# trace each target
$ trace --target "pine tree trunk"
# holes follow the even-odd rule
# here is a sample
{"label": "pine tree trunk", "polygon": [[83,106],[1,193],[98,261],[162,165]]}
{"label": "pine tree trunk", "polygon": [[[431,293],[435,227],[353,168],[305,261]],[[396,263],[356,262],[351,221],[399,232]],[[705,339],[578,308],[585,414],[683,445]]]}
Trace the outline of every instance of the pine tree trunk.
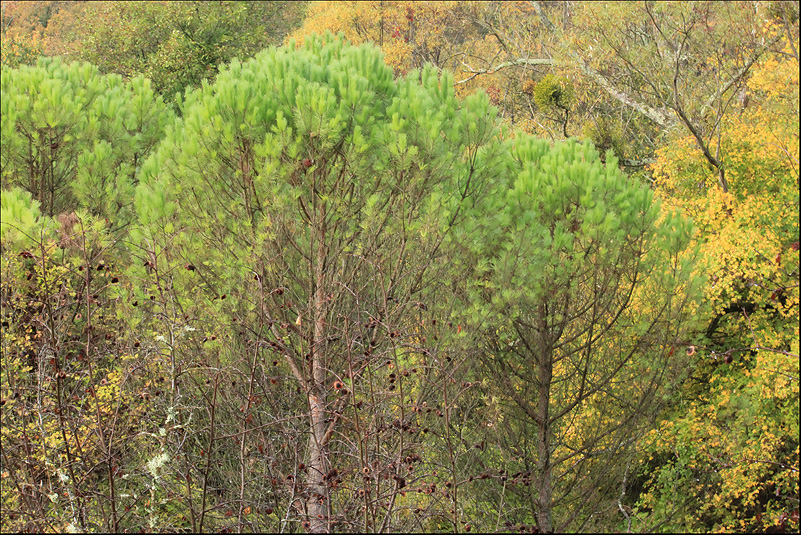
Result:
{"label": "pine tree trunk", "polygon": [[311,415],[312,432],[310,438],[310,460],[308,470],[309,477],[308,482],[309,496],[307,500],[307,510],[310,522],[310,533],[323,533],[327,531],[327,514],[325,485],[322,477],[325,472],[326,456],[326,450],[324,442],[326,428],[325,423],[325,409],[323,400],[316,394],[310,394],[309,399]]}
{"label": "pine tree trunk", "polygon": [[[537,389],[537,407],[536,411],[538,436],[537,441],[536,484],[537,488],[536,515],[540,532],[545,533],[553,532],[551,512],[552,496],[552,468],[550,455],[552,434],[549,423],[550,386],[552,381],[553,351],[547,341],[543,341],[540,345],[538,368],[539,373]],[[543,321],[540,326],[540,336],[544,338],[547,327]]]}
{"label": "pine tree trunk", "polygon": [[326,285],[324,265],[326,257],[325,234],[325,203],[320,207],[320,216],[316,226],[317,256],[314,271],[315,282],[313,312],[314,310],[314,331],[312,353],[312,391],[309,396],[311,426],[310,447],[310,460],[308,470],[309,496],[307,500],[307,509],[310,519],[310,531],[314,533],[327,532],[327,493],[323,477],[327,470],[326,433],[325,380],[326,374],[325,351],[326,327],[325,323],[326,311]]}

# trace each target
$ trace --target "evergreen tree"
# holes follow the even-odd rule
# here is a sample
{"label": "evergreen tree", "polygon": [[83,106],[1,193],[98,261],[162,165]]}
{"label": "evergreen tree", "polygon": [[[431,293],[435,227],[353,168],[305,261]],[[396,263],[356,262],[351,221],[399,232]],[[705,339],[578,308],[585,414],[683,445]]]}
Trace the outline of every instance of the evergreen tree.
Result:
{"label": "evergreen tree", "polygon": [[628,181],[610,152],[604,165],[592,145],[570,141],[552,146],[546,141],[523,135],[515,139],[513,170],[484,197],[458,236],[472,274],[469,280],[469,321],[482,333],[485,368],[491,377],[489,391],[497,402],[506,433],[498,440],[509,449],[509,458],[519,458],[517,469],[530,472],[531,484],[523,496],[540,532],[575,530],[597,521],[599,501],[618,501],[626,486],[628,456],[658,409],[665,387],[680,380],[681,357],[673,349],[682,342],[693,291],[690,258],[683,254],[692,229],[688,220],[662,211],[651,190]]}
{"label": "evergreen tree", "polygon": [[[169,275],[179,296],[210,304],[222,322],[244,327],[237,346],[252,349],[249,369],[258,368],[270,350],[281,356],[304,400],[302,410],[308,418],[304,515],[314,532],[330,528],[333,516],[344,516],[330,488],[330,473],[357,472],[352,484],[365,495],[363,513],[356,517],[363,530],[378,529],[388,513],[368,475],[379,465],[404,456],[403,441],[388,456],[368,443],[369,430],[398,417],[409,394],[400,389],[375,400],[373,377],[423,351],[413,327],[439,287],[431,282],[446,270],[441,243],[446,232],[462,214],[462,205],[478,196],[489,177],[500,173],[503,152],[494,127],[494,112],[484,95],[460,102],[454,97],[452,79],[429,68],[396,82],[378,50],[369,45],[354,47],[330,36],[306,40],[303,48],[268,49],[247,63],[233,62],[214,83],[188,95],[182,105],[183,119],[174,125],[155,157],[146,164],[137,199],[139,213],[147,227],[141,242],[158,244],[150,250],[158,268],[170,270],[170,258],[191,263],[193,270]],[[371,404],[372,414],[356,411],[363,401]]]}
{"label": "evergreen tree", "polygon": [[17,69],[3,67],[2,72],[2,186],[5,190],[17,185],[29,192],[41,205],[43,212],[50,216],[81,209],[111,220],[113,229],[130,221],[136,174],[141,164],[160,139],[170,114],[160,98],[155,96],[148,81],[140,77],[124,83],[118,75],[103,76],[90,64],[65,64],[56,58],[41,58],[35,66],[23,66]]}

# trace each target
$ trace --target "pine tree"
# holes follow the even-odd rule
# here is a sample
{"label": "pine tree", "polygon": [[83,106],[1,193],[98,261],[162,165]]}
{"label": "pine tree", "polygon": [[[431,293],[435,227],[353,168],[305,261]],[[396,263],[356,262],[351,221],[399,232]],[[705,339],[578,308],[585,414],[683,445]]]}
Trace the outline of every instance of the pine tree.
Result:
{"label": "pine tree", "polygon": [[15,69],[2,67],[2,186],[5,190],[17,185],[29,192],[41,205],[43,212],[50,216],[81,209],[111,220],[113,229],[130,222],[133,194],[138,168],[160,139],[170,114],[160,98],[155,96],[148,81],[140,77],[124,83],[118,75],[101,76],[95,67],[85,63],[64,64],[58,58],[41,58],[35,66],[25,66]]}

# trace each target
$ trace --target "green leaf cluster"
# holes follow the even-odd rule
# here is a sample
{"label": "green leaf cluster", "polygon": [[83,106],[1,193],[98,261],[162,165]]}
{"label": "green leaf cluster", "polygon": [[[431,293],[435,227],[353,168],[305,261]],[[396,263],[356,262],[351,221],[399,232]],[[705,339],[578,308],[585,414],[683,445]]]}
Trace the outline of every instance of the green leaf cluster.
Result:
{"label": "green leaf cluster", "polygon": [[557,76],[549,73],[536,83],[533,89],[532,95],[535,102],[541,109],[558,108],[565,109],[572,103],[573,97],[573,89],[571,83],[563,77]]}

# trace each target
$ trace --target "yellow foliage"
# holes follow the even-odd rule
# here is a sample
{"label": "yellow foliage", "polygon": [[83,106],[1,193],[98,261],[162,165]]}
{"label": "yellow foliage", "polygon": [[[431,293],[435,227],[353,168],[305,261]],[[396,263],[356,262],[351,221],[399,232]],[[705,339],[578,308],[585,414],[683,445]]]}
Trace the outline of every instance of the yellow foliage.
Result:
{"label": "yellow foliage", "polygon": [[[706,279],[705,298],[708,309],[708,346],[701,350],[699,366],[711,366],[712,377],[683,412],[664,424],[656,442],[656,451],[678,452],[676,458],[696,473],[705,474],[705,484],[691,483],[697,476],[688,475],[685,483],[697,493],[698,510],[706,520],[717,518],[714,530],[735,531],[761,525],[776,525],[785,511],[780,504],[783,496],[798,497],[798,452],[789,448],[798,437],[799,323],[798,265],[799,215],[798,165],[799,157],[798,114],[799,88],[797,60],[775,54],[754,68],[748,86],[749,104],[738,113],[731,113],[723,124],[719,149],[729,185],[728,193],[718,187],[717,172],[709,167],[691,135],[673,141],[659,151],[653,170],[658,193],[668,205],[684,210],[694,218],[698,231],[695,239],[702,253],[696,269]],[[649,493],[641,504],[656,506],[655,495]],[[692,441],[693,445],[681,450],[682,441]],[[768,507],[757,518],[758,507]],[[658,470],[651,482],[657,484]],[[684,526],[690,529],[698,519]]]}

